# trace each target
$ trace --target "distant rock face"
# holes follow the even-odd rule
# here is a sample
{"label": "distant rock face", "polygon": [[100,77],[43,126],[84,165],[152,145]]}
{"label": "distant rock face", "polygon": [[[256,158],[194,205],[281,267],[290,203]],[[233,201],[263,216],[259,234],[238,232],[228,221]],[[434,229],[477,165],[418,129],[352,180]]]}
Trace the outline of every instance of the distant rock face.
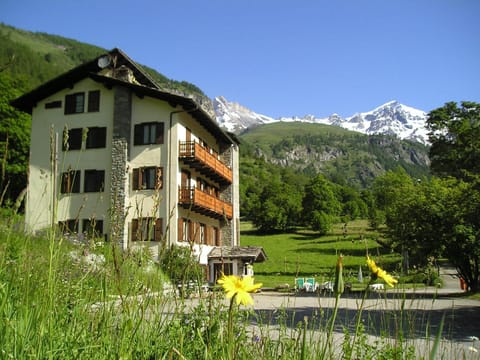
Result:
{"label": "distant rock face", "polygon": [[220,96],[213,99],[213,104],[218,123],[222,127],[231,132],[238,133],[246,129],[275,121],[273,118],[258,114],[243,106],[237,103],[227,101],[225,98]]}
{"label": "distant rock face", "polygon": [[416,141],[424,144],[428,144],[428,136],[425,126],[427,115],[424,111],[412,108],[395,101],[391,101],[368,112],[358,113],[344,119],[336,113],[326,118],[317,118],[312,115],[307,115],[303,117],[283,117],[276,119],[263,115],[257,113],[237,103],[230,102],[223,97],[216,97],[213,101],[214,108],[219,125],[230,132],[239,133],[249,128],[264,124],[280,121],[289,122],[297,121],[337,126],[350,130],[370,135],[376,134],[393,135],[401,139]]}

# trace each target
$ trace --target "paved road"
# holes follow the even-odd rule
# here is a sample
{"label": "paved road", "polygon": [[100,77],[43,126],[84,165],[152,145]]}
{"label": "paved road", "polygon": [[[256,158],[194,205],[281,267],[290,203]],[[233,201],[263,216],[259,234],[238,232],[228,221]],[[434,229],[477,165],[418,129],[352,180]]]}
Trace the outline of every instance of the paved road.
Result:
{"label": "paved road", "polygon": [[[433,340],[440,330],[443,320],[442,343],[442,359],[466,358],[471,359],[480,359],[480,342],[472,343],[470,336],[480,337],[480,301],[462,298],[458,278],[454,269],[443,267],[441,274],[444,284],[444,288],[438,289],[432,287],[408,291],[402,290],[392,290],[369,293],[362,305],[361,293],[343,294],[339,302],[339,309],[335,329],[337,341],[341,343],[345,327],[353,334],[355,328],[356,316],[362,306],[362,320],[367,335],[374,339],[380,336],[394,339],[401,336],[416,347],[419,356],[425,356],[433,344]],[[275,292],[263,292],[254,295],[255,304],[254,309],[260,316],[259,324],[274,326],[281,324],[292,329],[307,316],[311,322],[318,324],[318,328],[324,328],[333,311],[335,300],[332,296],[313,294],[283,294]],[[478,353],[468,350],[472,346],[477,349]]]}

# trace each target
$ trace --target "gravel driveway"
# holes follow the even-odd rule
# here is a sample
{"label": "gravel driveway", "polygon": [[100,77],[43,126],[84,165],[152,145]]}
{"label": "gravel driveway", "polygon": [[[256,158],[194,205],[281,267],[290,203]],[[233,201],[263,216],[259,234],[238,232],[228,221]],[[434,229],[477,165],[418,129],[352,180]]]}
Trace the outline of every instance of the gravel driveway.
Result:
{"label": "gravel driveway", "polygon": [[[392,339],[392,341],[401,336],[415,346],[419,356],[427,356],[435,338],[439,332],[442,320],[444,321],[440,354],[442,359],[480,359],[480,342],[470,340],[471,335],[480,338],[480,301],[462,298],[458,279],[454,269],[442,268],[441,275],[445,285],[441,290],[432,287],[406,291],[396,289],[369,293],[362,306],[362,293],[343,294],[339,302],[339,307],[335,329],[336,340],[341,343],[345,328],[352,334],[355,328],[356,316],[360,307],[363,307],[362,318],[366,333],[372,340],[379,337]],[[252,326],[260,325],[274,327],[281,324],[295,330],[298,323],[303,321],[304,317],[308,317],[310,323],[318,324],[318,328],[323,329],[334,308],[335,300],[333,296],[308,293],[287,294],[266,291],[254,295],[254,309],[260,316],[258,322]],[[479,352],[471,351],[470,347],[476,348]]]}

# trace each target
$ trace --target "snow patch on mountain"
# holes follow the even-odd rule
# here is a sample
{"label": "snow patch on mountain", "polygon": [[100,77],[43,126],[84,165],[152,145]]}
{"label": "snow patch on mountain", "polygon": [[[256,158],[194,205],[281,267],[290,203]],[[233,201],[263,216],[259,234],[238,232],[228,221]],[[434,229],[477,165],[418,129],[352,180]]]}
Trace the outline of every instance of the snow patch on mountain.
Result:
{"label": "snow patch on mountain", "polygon": [[234,133],[238,133],[248,128],[264,124],[275,122],[276,120],[270,117],[256,113],[249,109],[237,103],[227,101],[224,97],[220,96],[214,99],[213,102],[214,109],[219,125],[229,131]]}
{"label": "snow patch on mountain", "polygon": [[306,115],[302,117],[282,117],[277,119],[267,116],[259,114],[237,103],[227,101],[224,97],[216,97],[213,101],[213,103],[218,122],[220,126],[231,132],[239,133],[251,127],[279,121],[290,122],[303,122],[314,123],[337,126],[350,130],[370,135],[377,134],[393,135],[401,139],[405,139],[428,144],[428,137],[426,127],[425,127],[427,116],[426,112],[402,104],[397,101],[390,101],[370,111],[357,113],[347,118],[343,118],[337,114],[333,114],[325,118],[318,118],[312,115]]}

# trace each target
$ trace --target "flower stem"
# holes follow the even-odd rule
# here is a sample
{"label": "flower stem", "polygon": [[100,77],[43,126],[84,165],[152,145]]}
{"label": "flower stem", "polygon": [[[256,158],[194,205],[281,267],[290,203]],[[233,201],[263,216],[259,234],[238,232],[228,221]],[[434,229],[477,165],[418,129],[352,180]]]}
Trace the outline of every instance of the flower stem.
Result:
{"label": "flower stem", "polygon": [[230,302],[228,315],[227,336],[227,343],[229,358],[234,360],[235,356],[234,351],[235,347],[234,344],[233,323],[233,316],[234,316],[233,312],[235,299],[237,295],[236,293],[231,299]]}
{"label": "flower stem", "polygon": [[330,326],[328,332],[327,339],[327,343],[329,355],[330,359],[332,357],[333,339],[333,334],[335,322],[338,313],[339,301],[341,294],[342,293],[337,293],[336,295],[335,302],[334,311],[330,320]]}
{"label": "flower stem", "polygon": [[372,278],[368,283],[367,285],[364,293],[362,299],[359,309],[357,313],[357,317],[356,321],[355,330],[351,347],[349,359],[351,359],[353,354],[356,341],[358,334],[361,321],[363,307],[371,285],[373,281]]}

